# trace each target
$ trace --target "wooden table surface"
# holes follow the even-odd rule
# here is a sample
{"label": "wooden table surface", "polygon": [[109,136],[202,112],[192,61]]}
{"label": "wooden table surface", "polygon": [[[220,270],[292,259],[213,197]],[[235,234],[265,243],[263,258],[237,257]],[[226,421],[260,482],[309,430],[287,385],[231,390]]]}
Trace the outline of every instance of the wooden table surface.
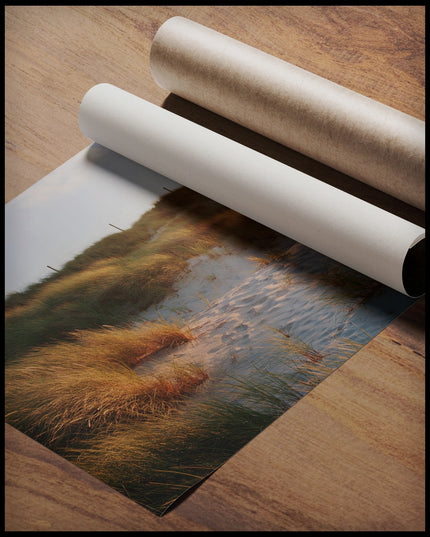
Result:
{"label": "wooden table surface", "polygon": [[[172,531],[189,530],[424,530],[424,299],[421,300],[240,451],[161,519],[6,424],[6,479],[5,500],[6,530]],[[108,82],[200,123],[282,161],[309,172],[422,225],[423,213],[179,98],[156,86],[149,69],[149,47],[157,29],[169,16],[182,15],[409,114],[424,120],[424,6],[5,6],[6,201],[11,199],[91,143],[79,131],[77,117],[79,104],[85,92],[96,83]]]}

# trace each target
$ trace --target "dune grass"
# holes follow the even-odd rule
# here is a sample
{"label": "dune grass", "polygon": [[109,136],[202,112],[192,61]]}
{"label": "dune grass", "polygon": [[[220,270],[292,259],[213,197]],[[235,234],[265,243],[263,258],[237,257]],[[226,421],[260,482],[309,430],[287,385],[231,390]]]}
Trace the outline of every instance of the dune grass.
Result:
{"label": "dune grass", "polygon": [[47,445],[58,448],[66,443],[79,441],[78,434],[82,438],[99,430],[107,430],[116,424],[145,419],[150,415],[165,414],[180,403],[209,377],[201,368],[194,365],[179,366],[174,364],[166,370],[140,377],[131,368],[150,357],[159,350],[168,346],[176,346],[193,338],[190,331],[169,323],[148,323],[140,329],[106,327],[96,331],[78,331],[73,334],[73,340],[37,348],[6,367],[5,384],[6,418],[7,422]]}
{"label": "dune grass", "polygon": [[333,370],[326,365],[303,359],[294,373],[274,373],[259,365],[246,377],[227,377],[212,393],[210,381],[206,389],[169,414],[146,421],[144,425],[136,422],[131,427],[120,425],[106,433],[102,432],[81,445],[79,450],[68,450],[67,454],[77,465],[96,476],[135,501],[144,505],[159,515],[172,506],[181,494],[197,484],[287,410],[324,377]]}
{"label": "dune grass", "polygon": [[172,291],[174,282],[186,271],[188,258],[213,247],[213,242],[210,237],[200,241],[190,238],[177,239],[175,234],[176,247],[172,244],[169,251],[164,249],[164,245],[160,245],[160,253],[155,247],[138,255],[130,255],[125,259],[108,258],[104,260],[95,262],[80,272],[68,274],[48,282],[26,303],[6,311],[6,347],[8,359],[14,358],[33,347],[65,338],[73,331],[79,329],[94,329],[104,324],[115,325],[122,325],[128,322],[136,315],[151,305],[157,303]]}
{"label": "dune grass", "polygon": [[[118,328],[105,326],[103,330],[92,331],[88,330],[76,331],[73,335],[75,340],[71,345],[80,347],[80,356],[88,354],[88,360],[105,362],[110,361],[118,361],[132,367],[136,366],[161,349],[176,346],[193,339],[193,335],[188,327],[181,327],[176,324],[163,321],[147,322],[141,327],[137,329],[131,328]],[[63,343],[61,347],[68,346]]]}
{"label": "dune grass", "polygon": [[266,245],[277,237],[276,233],[186,188],[181,188],[164,196],[128,230],[107,236],[91,246],[66,264],[60,271],[18,293],[14,293],[7,297],[5,304],[5,360],[14,360],[34,347],[68,339],[74,330],[98,329],[103,325],[124,326],[140,312],[159,302],[174,290],[175,283],[188,269],[188,260],[195,256],[211,253],[215,246],[223,246],[227,235],[233,241],[255,243],[255,236]]}
{"label": "dune grass", "polygon": [[173,364],[138,377],[133,368],[166,347],[179,345],[194,338],[189,329],[168,323],[148,323],[136,329],[130,324],[139,314],[174,291],[175,282],[186,273],[189,258],[213,252],[215,246],[223,246],[226,240],[246,246],[262,247],[268,256],[260,262],[283,262],[283,254],[269,248],[280,237],[277,233],[187,189],[181,188],[164,197],[128,230],[105,237],[66,264],[59,272],[19,293],[12,294],[6,301],[6,421],[51,448],[118,490],[160,514],[183,492],[206,476],[299,399],[317,377],[328,374],[320,357],[301,341],[289,338],[284,354],[298,353],[304,360],[296,375],[281,375],[262,370],[246,379],[231,379],[225,389],[238,395],[231,399],[212,394],[207,373],[197,365]]}
{"label": "dune grass", "polygon": [[101,434],[93,438],[78,450],[69,450],[68,455],[76,464],[134,500],[160,515],[177,500],[180,495],[215,470],[283,412],[266,404],[264,409],[258,410],[234,401],[227,401],[220,398],[199,394],[184,406],[161,418],[148,420],[145,424],[135,423],[130,427],[119,426],[107,434]]}
{"label": "dune grass", "polygon": [[288,356],[293,353],[298,354],[315,362],[323,359],[324,355],[316,350],[297,336],[287,333],[285,330],[272,328],[273,331],[278,335],[273,337],[273,342],[279,346]]}

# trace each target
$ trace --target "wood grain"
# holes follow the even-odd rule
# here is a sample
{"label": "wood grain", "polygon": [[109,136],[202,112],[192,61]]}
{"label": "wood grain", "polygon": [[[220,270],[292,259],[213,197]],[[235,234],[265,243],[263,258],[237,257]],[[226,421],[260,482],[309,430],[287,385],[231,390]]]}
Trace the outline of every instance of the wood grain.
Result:
{"label": "wood grain", "polygon": [[[424,530],[424,300],[420,301],[303,399],[246,446],[162,519],[157,517],[11,427],[6,426],[6,478],[5,501],[6,529],[10,531],[73,530],[107,531],[283,530]],[[83,94],[94,84],[109,81],[158,105],[162,105],[285,162],[321,175],[321,179],[344,184],[347,179],[293,152],[165,92],[153,82],[148,63],[151,41],[159,25],[172,15],[185,16],[412,115],[424,120],[424,6],[5,6],[5,97],[6,177],[5,194],[7,202],[89,144],[79,131],[76,114]],[[360,195],[417,222],[423,222],[423,214],[355,183],[351,186]]]}

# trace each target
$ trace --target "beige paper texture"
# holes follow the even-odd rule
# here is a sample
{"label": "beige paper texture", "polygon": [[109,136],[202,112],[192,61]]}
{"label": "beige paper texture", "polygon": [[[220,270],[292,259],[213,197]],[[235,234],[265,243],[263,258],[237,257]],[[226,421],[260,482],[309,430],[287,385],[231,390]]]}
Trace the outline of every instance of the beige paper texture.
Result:
{"label": "beige paper texture", "polygon": [[84,97],[80,107],[79,120],[81,130],[87,137],[112,150],[239,212],[405,294],[416,296],[424,291],[422,263],[416,261],[414,245],[422,244],[424,229],[301,172],[109,84],[100,84],[90,89]]}
{"label": "beige paper texture", "polygon": [[155,81],[163,88],[319,161],[419,208],[424,209],[425,172],[424,168],[425,146],[425,123],[419,120],[222,34],[182,17],[172,17],[160,27],[153,41],[150,57],[151,70]]}

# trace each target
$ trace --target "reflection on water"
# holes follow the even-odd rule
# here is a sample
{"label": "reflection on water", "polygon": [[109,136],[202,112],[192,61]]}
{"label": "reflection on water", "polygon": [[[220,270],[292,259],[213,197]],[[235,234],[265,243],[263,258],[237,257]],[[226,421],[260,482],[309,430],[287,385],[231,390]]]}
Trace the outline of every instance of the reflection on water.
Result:
{"label": "reflection on water", "polygon": [[239,392],[232,388],[235,379],[241,383],[265,376],[279,374],[290,381],[289,386],[302,396],[377,334],[404,309],[413,303],[411,299],[286,238],[277,247],[283,254],[267,258],[260,251],[248,247],[228,246],[191,260],[188,274],[177,284],[176,293],[142,314],[142,321],[163,318],[170,321],[180,320],[192,329],[196,339],[175,349],[165,349],[156,355],[152,361],[136,368],[138,375],[166,361],[194,362],[204,366],[213,381],[209,383],[211,395],[233,398],[239,397]]}

